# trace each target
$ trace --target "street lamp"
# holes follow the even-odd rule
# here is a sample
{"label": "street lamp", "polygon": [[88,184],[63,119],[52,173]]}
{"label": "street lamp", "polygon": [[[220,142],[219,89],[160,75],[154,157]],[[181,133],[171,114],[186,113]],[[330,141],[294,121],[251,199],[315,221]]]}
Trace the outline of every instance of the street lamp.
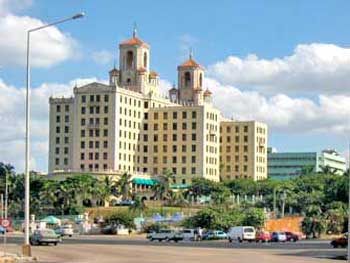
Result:
{"label": "street lamp", "polygon": [[29,240],[29,229],[30,199],[30,179],[29,172],[30,148],[29,135],[30,125],[29,127],[30,121],[30,93],[29,95],[30,89],[30,34],[33,32],[71,20],[82,18],[86,14],[82,13],[78,13],[73,16],[60,20],[51,23],[46,25],[31,29],[27,31],[27,55],[26,78],[26,112],[25,116],[26,120],[25,148],[25,235],[23,249],[23,254],[29,256],[31,255]]}

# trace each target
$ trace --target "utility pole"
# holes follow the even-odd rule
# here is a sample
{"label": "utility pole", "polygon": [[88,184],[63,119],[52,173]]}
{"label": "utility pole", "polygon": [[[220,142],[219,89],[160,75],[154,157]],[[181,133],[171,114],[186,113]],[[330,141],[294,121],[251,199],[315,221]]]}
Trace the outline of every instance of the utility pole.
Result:
{"label": "utility pole", "polygon": [[274,188],[273,191],[273,209],[274,217],[275,219],[277,214],[276,207],[276,188]]}

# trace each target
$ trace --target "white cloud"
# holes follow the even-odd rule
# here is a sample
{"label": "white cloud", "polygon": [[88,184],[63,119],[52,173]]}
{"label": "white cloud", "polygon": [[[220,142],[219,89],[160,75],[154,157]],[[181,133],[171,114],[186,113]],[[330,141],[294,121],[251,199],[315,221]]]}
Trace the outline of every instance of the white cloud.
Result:
{"label": "white cloud", "polygon": [[[16,170],[20,172],[24,170],[24,146],[25,124],[25,88],[19,89],[13,86],[8,85],[0,79],[0,112],[0,132],[1,136],[0,141],[0,161],[9,162],[15,165]],[[47,84],[45,83],[31,90],[31,152],[32,154],[31,169],[43,171],[47,171],[48,140],[49,126],[48,116],[49,97],[55,95],[55,97],[60,96],[71,96],[75,85],[80,86],[95,81],[95,78],[79,79],[73,80],[66,84],[51,83]],[[104,80],[99,82],[107,82]]]}
{"label": "white cloud", "polygon": [[92,58],[96,63],[101,64],[111,64],[114,58],[114,55],[110,52],[106,50],[101,50],[103,51],[98,51],[93,53],[92,56]]}
{"label": "white cloud", "polygon": [[220,109],[224,114],[224,116],[240,120],[255,120],[267,123],[272,134],[278,131],[286,134],[291,133],[315,133],[344,134],[350,131],[350,108],[347,106],[350,105],[350,96],[344,95],[318,95],[316,101],[306,98],[294,98],[284,94],[279,94],[271,96],[267,96],[255,91],[242,91],[230,85],[222,85],[216,80],[207,78],[204,83],[213,93],[213,97],[214,105]]}
{"label": "white cloud", "polygon": [[209,76],[218,80],[226,85],[234,85],[241,88],[245,88],[259,91],[265,94],[270,94],[280,93],[304,95],[325,94],[338,94],[345,93],[349,94],[350,82],[350,48],[345,48],[330,44],[312,43],[314,44],[301,44],[296,47],[293,54],[282,58],[266,59],[258,58],[256,54],[251,54],[242,59],[235,56],[230,56],[224,61],[218,62],[208,68],[208,72]]}
{"label": "white cloud", "polygon": [[[5,0],[0,0],[0,35],[2,36],[0,39],[0,66],[4,67],[11,66],[25,65],[26,59],[26,46],[27,30],[41,26],[42,26],[46,23],[38,19],[27,16],[19,16],[10,12],[24,8],[31,4],[31,0],[17,0],[13,1]],[[54,26],[32,33],[31,36],[31,64],[35,67],[48,67],[73,57],[77,56],[77,43],[71,36],[63,33]]]}

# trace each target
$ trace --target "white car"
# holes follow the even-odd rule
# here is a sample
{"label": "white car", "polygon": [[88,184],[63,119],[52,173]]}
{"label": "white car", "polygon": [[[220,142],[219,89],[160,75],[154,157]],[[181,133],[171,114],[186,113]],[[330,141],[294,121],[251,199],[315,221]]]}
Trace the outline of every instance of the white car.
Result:
{"label": "white car", "polygon": [[228,238],[229,242],[236,240],[239,242],[247,241],[251,242],[255,240],[256,236],[256,232],[254,227],[250,226],[238,226],[234,227],[231,227],[227,233]]}
{"label": "white car", "polygon": [[60,235],[61,236],[67,236],[72,237],[73,235],[73,229],[71,225],[63,225],[61,226],[56,229],[55,230],[56,234]]}
{"label": "white car", "polygon": [[287,237],[285,233],[286,232],[273,232],[271,235],[271,241],[274,242],[285,242],[287,241]]}
{"label": "white car", "polygon": [[173,230],[165,229],[163,229],[158,232],[153,232],[146,236],[151,241],[158,240],[159,242],[163,241],[163,240],[168,242],[171,241],[177,242],[184,239],[184,238],[182,233],[176,232]]}

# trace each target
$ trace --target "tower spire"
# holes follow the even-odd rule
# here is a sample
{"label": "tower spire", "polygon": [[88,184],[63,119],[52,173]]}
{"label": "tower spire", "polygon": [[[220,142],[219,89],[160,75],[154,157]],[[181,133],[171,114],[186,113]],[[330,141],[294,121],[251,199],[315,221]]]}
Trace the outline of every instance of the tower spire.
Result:
{"label": "tower spire", "polygon": [[133,29],[133,38],[135,38],[137,34],[137,26],[135,21]]}
{"label": "tower spire", "polygon": [[189,55],[189,59],[192,60],[193,58],[193,49],[194,48],[190,47]]}

